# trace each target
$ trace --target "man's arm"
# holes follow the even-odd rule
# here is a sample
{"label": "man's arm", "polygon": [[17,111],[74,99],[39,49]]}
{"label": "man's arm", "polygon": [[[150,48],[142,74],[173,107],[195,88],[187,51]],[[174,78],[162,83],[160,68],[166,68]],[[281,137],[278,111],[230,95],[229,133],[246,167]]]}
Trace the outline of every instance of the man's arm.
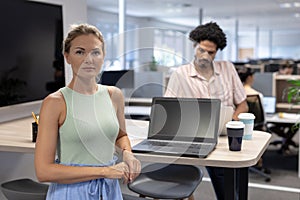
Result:
{"label": "man's arm", "polygon": [[243,101],[239,104],[236,105],[236,109],[234,113],[232,118],[234,118],[232,119],[237,121],[238,119],[239,121],[238,117],[239,113],[244,113],[248,112],[248,105],[245,99],[244,101]]}

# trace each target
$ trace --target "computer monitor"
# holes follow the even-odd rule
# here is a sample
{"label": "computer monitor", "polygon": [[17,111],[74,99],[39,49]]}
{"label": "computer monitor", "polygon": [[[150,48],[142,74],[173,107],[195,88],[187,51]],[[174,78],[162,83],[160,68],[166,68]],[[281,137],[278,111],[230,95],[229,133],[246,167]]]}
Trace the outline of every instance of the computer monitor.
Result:
{"label": "computer monitor", "polygon": [[271,64],[266,64],[264,67],[264,72],[277,72],[279,70],[280,66],[280,64],[273,63]]}
{"label": "computer monitor", "polygon": [[254,82],[252,86],[255,89],[260,92],[265,96],[272,96],[273,84],[273,73],[271,72],[267,72],[263,73],[255,73],[254,76]]}
{"label": "computer monitor", "polygon": [[263,105],[265,113],[270,114],[274,114],[276,110],[276,97],[272,96],[264,96],[263,99]]}
{"label": "computer monitor", "polygon": [[115,86],[122,89],[123,88],[134,88],[134,70],[115,70],[111,71],[103,71],[101,75],[99,83],[105,85]]}

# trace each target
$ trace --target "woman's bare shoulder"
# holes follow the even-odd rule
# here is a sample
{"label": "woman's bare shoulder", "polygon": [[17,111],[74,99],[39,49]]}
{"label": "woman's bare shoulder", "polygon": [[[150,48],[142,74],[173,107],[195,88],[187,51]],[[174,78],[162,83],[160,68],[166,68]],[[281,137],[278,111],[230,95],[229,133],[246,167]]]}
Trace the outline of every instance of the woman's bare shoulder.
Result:
{"label": "woman's bare shoulder", "polygon": [[64,104],[65,103],[63,95],[60,91],[55,91],[57,92],[54,92],[45,97],[44,101],[43,99],[43,104],[46,105],[54,106],[57,105],[57,106],[61,104]]}
{"label": "woman's bare shoulder", "polygon": [[114,86],[106,86],[111,98],[114,99],[112,98],[116,98],[120,99],[118,98],[123,98],[123,94],[121,90],[118,88]]}

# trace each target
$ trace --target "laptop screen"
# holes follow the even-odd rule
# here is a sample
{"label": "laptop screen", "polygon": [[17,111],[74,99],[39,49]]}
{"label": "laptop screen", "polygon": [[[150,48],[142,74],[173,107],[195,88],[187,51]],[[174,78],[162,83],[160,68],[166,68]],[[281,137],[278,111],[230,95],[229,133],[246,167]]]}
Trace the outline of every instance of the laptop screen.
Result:
{"label": "laptop screen", "polygon": [[220,99],[210,99],[188,98],[177,98],[155,97],[153,100],[151,110],[149,130],[149,134],[148,138],[157,139],[170,139],[180,141],[212,141],[217,140],[219,123],[220,113]]}
{"label": "laptop screen", "polygon": [[263,99],[263,105],[265,113],[267,113],[271,114],[275,113],[276,109],[276,97],[270,97],[264,96]]}

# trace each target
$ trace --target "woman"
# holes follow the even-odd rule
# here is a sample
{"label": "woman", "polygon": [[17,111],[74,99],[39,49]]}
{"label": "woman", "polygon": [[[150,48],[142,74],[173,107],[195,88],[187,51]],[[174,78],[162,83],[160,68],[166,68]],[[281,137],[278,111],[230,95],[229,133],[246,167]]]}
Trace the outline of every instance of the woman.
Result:
{"label": "woman", "polygon": [[252,87],[252,86],[254,82],[254,73],[255,73],[251,68],[245,67],[240,67],[242,68],[238,69],[238,74],[242,82],[245,89],[247,95],[252,95],[259,94],[262,100],[263,94],[253,88]]}
{"label": "woman", "polygon": [[[252,87],[255,77],[254,77],[255,72],[250,68],[246,67],[242,67],[236,71],[238,71],[238,74],[242,82],[247,95],[259,95],[260,100],[263,104],[263,94],[253,88]],[[255,168],[263,172],[264,173],[269,174],[271,173],[270,169],[264,167],[263,164],[263,160],[264,159],[260,158],[256,165],[252,166]],[[262,123],[261,127],[256,127],[256,129],[264,131],[268,131],[266,125]],[[263,110],[265,116],[264,108],[262,107],[261,109]],[[249,102],[251,102],[251,99],[248,99]],[[256,117],[258,117],[257,115]]]}
{"label": "woman", "polygon": [[[73,77],[70,83],[65,87],[47,96],[43,101],[40,113],[39,132],[36,143],[35,158],[35,162],[36,174],[39,181],[44,182],[52,182],[48,190],[47,199],[122,199],[120,188],[118,184],[118,179],[122,179],[126,183],[134,180],[140,172],[140,162],[135,158],[131,152],[130,142],[126,133],[124,113],[124,99],[121,91],[115,87],[101,85],[96,83],[96,78],[100,71],[102,66],[105,54],[104,40],[102,35],[98,29],[93,26],[86,24],[81,24],[72,27],[64,42],[64,56],[68,64],[71,64]],[[115,148],[123,157],[123,162],[115,164],[116,159],[114,155]]]}

